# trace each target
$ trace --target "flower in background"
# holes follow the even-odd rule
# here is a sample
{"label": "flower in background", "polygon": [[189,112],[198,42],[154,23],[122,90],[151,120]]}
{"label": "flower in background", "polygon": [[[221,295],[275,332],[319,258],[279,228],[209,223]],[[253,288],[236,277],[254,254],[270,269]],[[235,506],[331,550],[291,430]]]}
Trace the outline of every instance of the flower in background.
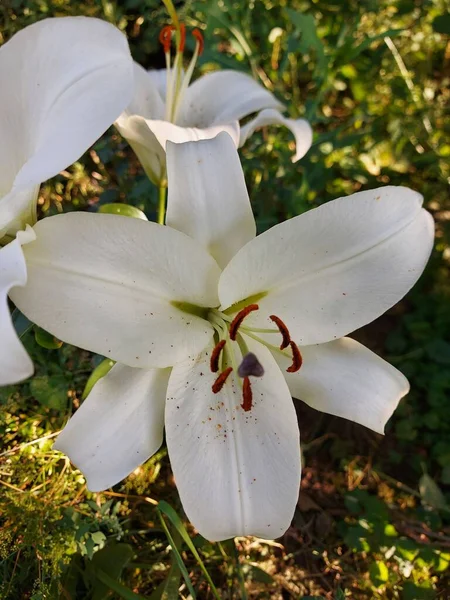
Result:
{"label": "flower in background", "polygon": [[[161,32],[160,39],[164,47],[167,69],[147,71],[135,63],[135,87],[133,100],[117,121],[115,126],[131,145],[150,179],[157,185],[165,185],[166,175],[166,141],[183,142],[212,138],[222,131],[227,131],[240,148],[257,128],[269,125],[284,125],[295,135],[296,151],[292,161],[297,161],[306,154],[312,144],[312,129],[305,119],[291,119],[283,116],[284,105],[248,75],[239,71],[226,70],[206,74],[191,84],[191,80],[196,62],[203,49],[202,33],[196,28],[192,33],[196,41],[194,54],[186,71],[181,68],[185,43],[185,27],[181,24],[177,34],[177,51],[172,65],[170,50],[173,27],[167,26]],[[259,113],[240,129],[239,121],[252,113]]]}
{"label": "flower in background", "polygon": [[101,20],[82,17],[67,17],[43,20],[22,30],[0,48],[0,78],[4,83],[0,95],[0,386],[15,383],[33,374],[33,365],[16,334],[8,308],[7,295],[12,286],[25,285],[27,278],[26,267],[21,245],[36,238],[31,226],[36,222],[37,196],[41,182],[55,175],[79,158],[113,122],[130,100],[133,83],[133,65],[126,39],[118,29]]}
{"label": "flower in background", "polygon": [[60,339],[119,361],[97,385],[57,439],[56,447],[67,454],[86,476],[89,489],[98,491],[114,485],[151,456],[161,445],[165,426],[169,456],[184,509],[199,532],[211,541],[252,534],[268,538],[279,537],[288,527],[296,505],[300,479],[299,430],[291,394],[316,408],[349,419],[380,432],[409,386],[405,376],[359,343],[343,336],[378,317],[406,294],[423,271],[433,244],[433,223],[418,193],[403,187],[384,187],[338,199],[278,225],[258,237],[238,156],[231,137],[222,132],[215,139],[167,146],[169,189],[167,226],[113,215],[73,213],[44,219],[35,226],[37,240],[23,247],[29,275],[26,287],[12,289],[12,298],[25,315]]}

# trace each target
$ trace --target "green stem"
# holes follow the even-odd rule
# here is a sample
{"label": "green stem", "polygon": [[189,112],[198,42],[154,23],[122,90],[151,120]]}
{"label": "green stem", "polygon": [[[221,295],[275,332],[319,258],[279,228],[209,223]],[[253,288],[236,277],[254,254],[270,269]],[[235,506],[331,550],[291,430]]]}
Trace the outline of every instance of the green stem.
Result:
{"label": "green stem", "polygon": [[160,186],[159,189],[159,193],[158,216],[158,223],[162,225],[164,225],[165,220],[166,202],[166,192],[167,188],[164,186]]}
{"label": "green stem", "polygon": [[180,25],[176,10],[173,4],[172,0],[162,0],[164,4],[176,30],[176,39],[177,47],[179,47],[180,42],[181,38],[180,31]]}
{"label": "green stem", "polygon": [[171,0],[162,0],[166,8],[169,15],[172,20],[175,27],[179,29],[179,23],[177,15],[176,10]]}

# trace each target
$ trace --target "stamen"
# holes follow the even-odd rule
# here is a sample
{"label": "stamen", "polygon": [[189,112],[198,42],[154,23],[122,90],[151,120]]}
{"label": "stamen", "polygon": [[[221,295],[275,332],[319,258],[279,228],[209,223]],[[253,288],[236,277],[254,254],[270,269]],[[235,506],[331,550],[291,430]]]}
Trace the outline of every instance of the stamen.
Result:
{"label": "stamen", "polygon": [[253,396],[249,377],[245,377],[243,381],[243,401],[241,405],[242,409],[246,412],[250,411],[252,407],[252,402]]}
{"label": "stamen", "polygon": [[213,350],[211,354],[210,361],[210,367],[211,371],[215,373],[219,370],[219,360],[221,352],[225,345],[226,341],[227,340],[220,340]]}
{"label": "stamen", "polygon": [[195,28],[192,32],[192,36],[195,38],[198,45],[198,56],[199,56],[203,53],[204,47],[204,40],[203,35],[199,29]]}
{"label": "stamen", "polygon": [[286,371],[291,373],[296,372],[301,368],[303,361],[302,356],[298,347],[295,343],[291,341],[289,345],[290,345],[292,352],[292,360],[293,360],[292,364]]}
{"label": "stamen", "polygon": [[234,318],[230,325],[229,330],[230,340],[235,341],[238,330],[242,322],[246,317],[250,313],[259,309],[259,306],[256,304],[250,304],[242,309]]}
{"label": "stamen", "polygon": [[180,35],[179,52],[182,53],[184,52],[186,37],[186,29],[184,24],[180,22]]}
{"label": "stamen", "polygon": [[172,33],[175,29],[176,28],[172,25],[167,25],[162,28],[159,35],[159,40],[162,45],[163,45],[164,51],[166,53],[170,52]]}
{"label": "stamen", "polygon": [[217,378],[212,386],[212,390],[214,394],[217,394],[223,387],[228,377],[232,371],[232,367],[229,367],[223,371]]}
{"label": "stamen", "polygon": [[275,315],[270,315],[270,319],[276,324],[283,338],[280,347],[281,351],[286,348],[290,345],[291,341],[289,330],[285,324],[280,318]]}
{"label": "stamen", "polygon": [[264,369],[255,354],[249,351],[243,358],[241,364],[239,365],[238,372],[239,377],[244,378],[249,376],[262,377],[264,374]]}
{"label": "stamen", "polygon": [[[174,123],[177,121],[183,98],[191,80],[196,63],[199,55],[203,50],[204,43],[203,42],[203,37],[201,33],[198,29],[194,29],[192,33],[193,36],[196,40],[196,44],[194,52],[181,84],[176,95],[176,101],[171,116]],[[184,49],[185,35],[185,28],[183,31],[183,42],[182,46]],[[180,46],[180,52],[182,52],[181,45]],[[180,54],[176,55],[180,57]]]}

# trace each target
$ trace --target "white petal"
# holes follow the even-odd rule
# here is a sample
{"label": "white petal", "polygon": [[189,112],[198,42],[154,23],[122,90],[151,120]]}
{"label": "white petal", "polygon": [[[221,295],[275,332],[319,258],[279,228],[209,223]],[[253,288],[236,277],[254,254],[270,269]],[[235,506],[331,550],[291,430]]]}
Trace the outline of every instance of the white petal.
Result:
{"label": "white petal", "polygon": [[165,181],[165,154],[154,134],[149,129],[145,119],[163,119],[165,110],[165,105],[153,76],[137,63],[134,63],[134,93],[131,102],[115,122],[118,131],[128,142],[136,154],[150,180],[158,186]]}
{"label": "white petal", "polygon": [[241,132],[239,146],[242,146],[255,130],[264,126],[273,125],[283,125],[289,129],[295,136],[296,148],[295,154],[292,158],[292,163],[300,160],[308,151],[312,145],[313,131],[308,121],[304,119],[292,119],[284,117],[278,110],[272,109],[267,109],[262,111],[253,119],[241,128]]}
{"label": "white petal", "polygon": [[221,124],[240,119],[252,113],[268,108],[283,109],[283,105],[270,92],[260,85],[251,77],[245,73],[229,70],[224,70],[204,75],[190,85],[186,91],[181,108],[179,119],[181,125],[203,128],[208,126]]}
{"label": "white petal", "polygon": [[218,394],[214,395],[210,388],[216,376],[209,370],[209,356],[205,354],[175,367],[169,379],[166,408],[166,437],[171,464],[183,506],[189,519],[205,538],[216,541],[239,535],[255,535],[267,538],[276,538],[283,534],[290,524],[297,500],[300,480],[300,462],[299,433],[296,415],[288,388],[281,372],[267,349],[259,344],[250,344],[252,351],[256,353],[265,370],[265,375],[260,379],[252,378],[253,406],[250,411],[243,412],[241,391],[232,375]]}
{"label": "white petal", "polygon": [[164,104],[166,99],[167,77],[167,69],[152,69],[147,71],[147,75],[151,80],[154,86],[157,90]]}
{"label": "white petal", "polygon": [[77,468],[81,470],[86,479],[89,490],[100,491],[115,485],[152,456],[162,444],[163,436],[165,399],[170,369],[134,369],[117,363],[108,374],[100,380],[57,438],[54,448],[68,455]]}
{"label": "white petal", "polygon": [[250,242],[235,256],[222,273],[219,285],[219,296],[224,309],[237,302],[260,293],[268,294],[257,302],[261,308],[247,317],[246,324],[267,327],[267,316],[275,313],[285,322],[293,338],[300,345],[321,343],[337,339],[372,321],[401,299],[418,279],[424,268],[433,246],[433,220],[425,210],[421,209],[422,197],[408,188],[387,186],[336,200],[276,226]]}
{"label": "white petal", "polygon": [[123,115],[117,120],[116,125],[121,135],[127,139],[138,157],[148,176],[157,186],[166,179],[166,159],[165,152],[167,142],[181,143],[213,138],[223,131],[229,134],[237,147],[239,139],[239,125],[237,121],[223,125],[200,129],[179,126],[167,121],[146,119],[138,115],[129,116]]}
{"label": "white petal", "polygon": [[192,127],[182,127],[166,121],[148,120],[146,122],[149,128],[153,133],[159,142],[162,148],[166,149],[166,145],[168,141],[175,143],[181,143],[209,139],[216,137],[221,132],[226,132],[232,139],[236,148],[237,148],[239,140],[239,125],[237,121],[232,122],[225,124],[217,125],[201,129]]}
{"label": "white petal", "polygon": [[[19,189],[14,189],[2,197],[0,192],[0,240],[5,234],[14,237],[17,232],[25,228],[27,224],[36,222],[36,202],[38,195],[40,185]],[[0,155],[2,150],[0,141]]]}
{"label": "white petal", "polygon": [[164,183],[166,179],[166,162],[165,151],[155,135],[150,128],[144,117],[134,115],[128,116],[125,112],[114,122],[117,129],[130,145],[135,153],[149,178],[154,184],[158,186]]}
{"label": "white petal", "polygon": [[[324,344],[300,347],[304,363],[297,373],[284,373],[292,395],[318,410],[354,421],[380,433],[384,433],[384,427],[401,399],[409,390],[409,383],[402,373],[364,346],[349,337]],[[289,366],[290,362],[277,354],[276,359],[283,371]]]}
{"label": "white petal", "polygon": [[162,119],[164,115],[165,105],[159,90],[159,86],[155,84],[154,78],[152,77],[151,72],[148,72],[136,62],[134,64],[134,93],[131,101],[124,112],[127,116],[138,115],[150,119]]}
{"label": "white petal", "polygon": [[176,230],[138,219],[105,214],[70,213],[44,219],[35,226],[37,240],[24,248],[28,271],[28,282],[26,288],[16,288],[11,293],[12,299],[27,317],[62,340],[135,367],[167,367],[203,349],[211,338],[212,328],[204,319],[182,311],[172,305],[172,301],[185,302],[199,306],[217,306],[217,282],[220,271],[216,263],[198,243]]}
{"label": "white petal", "polygon": [[[34,370],[32,362],[17,335],[11,317],[8,305],[8,292],[15,286],[25,286],[27,279],[27,270],[19,237],[6,246],[0,249],[0,386],[10,385],[21,381],[32,375]],[[23,243],[34,237],[32,229],[21,234]]]}
{"label": "white petal", "polygon": [[209,140],[179,144],[167,143],[167,166],[169,185],[166,224],[185,233],[200,242],[216,260],[220,267],[224,267],[239,249],[256,236],[256,227],[237,150],[230,136],[221,132],[217,137]]}
{"label": "white petal", "polygon": [[0,178],[3,188],[30,188],[53,176],[79,158],[114,121],[131,100],[133,84],[133,65],[125,36],[116,28],[104,21],[85,17],[66,17],[43,20],[23,29],[0,49],[0,79],[9,83],[2,88],[2,110],[0,114]]}

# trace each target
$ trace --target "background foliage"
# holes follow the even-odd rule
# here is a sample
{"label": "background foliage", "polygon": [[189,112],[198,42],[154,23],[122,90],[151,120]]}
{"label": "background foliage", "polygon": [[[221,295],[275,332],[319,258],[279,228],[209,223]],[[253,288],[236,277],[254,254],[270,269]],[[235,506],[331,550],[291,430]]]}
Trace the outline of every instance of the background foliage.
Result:
{"label": "background foliage", "polygon": [[[56,343],[43,332],[28,330],[23,337],[36,365],[38,376],[19,386],[0,390],[0,488],[0,599],[20,599],[189,598],[367,598],[417,600],[450,597],[450,524],[450,205],[448,193],[450,145],[448,111],[450,91],[450,8],[445,0],[301,0],[203,1],[178,2],[180,13],[187,25],[205,28],[206,48],[200,62],[203,71],[218,67],[246,70],[284,101],[292,117],[306,115],[313,124],[316,140],[308,156],[292,167],[289,133],[273,128],[252,137],[241,154],[246,178],[260,230],[338,196],[384,184],[407,185],[421,191],[437,223],[436,247],[427,271],[408,298],[355,336],[407,374],[412,390],[391,419],[385,438],[337,418],[323,415],[297,402],[305,465],[298,510],[290,530],[277,542],[245,538],[214,545],[196,535],[184,518],[164,449],[113,490],[98,494],[87,493],[83,477],[61,454],[51,451],[52,439],[80,403],[87,377],[102,358]],[[157,195],[124,140],[112,129],[76,164],[42,187],[39,203],[42,214],[82,209],[96,212],[103,203],[128,202],[155,218]],[[0,7],[0,42],[6,42],[17,30],[45,17],[82,14],[110,20],[128,34],[134,58],[147,67],[163,67],[163,56],[157,40],[158,31],[166,22],[165,10],[157,0],[2,0]]]}

